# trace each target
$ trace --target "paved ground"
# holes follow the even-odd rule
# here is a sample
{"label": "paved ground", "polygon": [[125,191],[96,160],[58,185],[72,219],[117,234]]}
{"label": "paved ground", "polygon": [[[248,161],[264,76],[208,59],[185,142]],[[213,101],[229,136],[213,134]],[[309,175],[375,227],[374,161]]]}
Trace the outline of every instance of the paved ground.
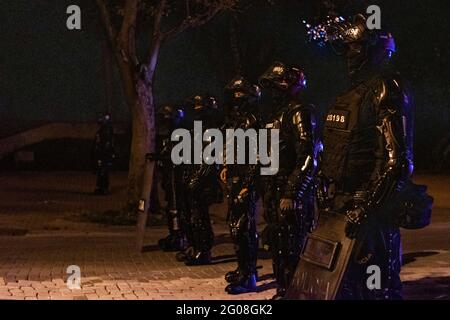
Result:
{"label": "paved ground", "polygon": [[[124,197],[123,189],[126,177],[122,172],[113,176],[113,196],[97,197],[90,195],[95,176],[86,173],[72,172],[50,173],[29,173],[0,174],[0,299],[236,299],[268,299],[274,294],[274,287],[269,259],[260,259],[260,279],[258,292],[237,297],[227,295],[223,290],[225,283],[222,275],[236,266],[224,221],[224,206],[216,206],[212,208],[215,230],[217,237],[213,253],[215,262],[210,266],[188,267],[174,259],[174,254],[160,252],[154,243],[167,232],[164,227],[148,227],[146,241],[149,245],[145,253],[137,253],[134,249],[134,226],[115,226],[92,223],[81,218],[117,208],[122,204]],[[405,265],[402,272],[406,298],[429,299],[450,299],[450,176],[417,176],[417,181],[428,184],[435,199],[434,219],[431,226],[423,230],[403,232]],[[66,272],[69,265],[80,266],[82,278],[81,289],[68,290],[66,282],[68,276]]]}

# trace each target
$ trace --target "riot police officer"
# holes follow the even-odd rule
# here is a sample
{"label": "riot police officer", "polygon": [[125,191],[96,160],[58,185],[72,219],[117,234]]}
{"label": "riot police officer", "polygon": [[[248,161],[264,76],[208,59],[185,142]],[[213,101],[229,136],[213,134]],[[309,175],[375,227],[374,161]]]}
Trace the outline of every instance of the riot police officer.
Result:
{"label": "riot police officer", "polygon": [[[257,177],[256,165],[235,164],[225,165],[221,172],[221,179],[227,186],[228,210],[228,218],[230,231],[236,253],[238,266],[236,270],[228,272],[225,277],[226,281],[230,283],[225,290],[231,294],[239,294],[256,290],[256,267],[258,248],[258,240],[256,226]],[[242,129],[259,128],[261,122],[257,108],[257,103],[261,95],[259,86],[253,85],[243,77],[237,75],[225,88],[225,122],[224,129]]]}
{"label": "riot police officer", "polygon": [[[324,148],[322,173],[329,180],[333,195],[329,200],[331,210],[347,215],[346,235],[357,240],[338,298],[343,299],[401,299],[401,282],[399,277],[401,265],[401,246],[399,229],[388,209],[395,194],[401,190],[413,171],[412,139],[413,135],[411,97],[404,82],[396,71],[391,67],[390,59],[395,50],[395,42],[391,34],[376,30],[368,30],[365,17],[357,14],[353,20],[337,23],[328,29],[328,36],[332,45],[344,53],[348,63],[348,72],[351,82],[350,88],[336,99],[335,103],[328,110],[323,136]],[[381,270],[381,288],[370,289],[367,285],[367,268],[371,265],[377,265]]]}
{"label": "riot police officer", "polygon": [[276,61],[260,78],[260,83],[263,89],[263,94],[270,98],[270,115],[266,123],[266,129],[279,129],[279,169],[277,174],[272,176],[264,176],[263,183],[264,187],[263,202],[270,240],[274,274],[277,281],[277,293],[273,299],[282,298],[292,278],[306,234],[312,227],[314,216],[313,189],[313,180],[317,165],[317,159],[319,142],[317,137],[315,108],[311,105],[302,104],[299,100],[299,94],[306,86],[306,78],[302,68],[295,66],[288,66]]}
{"label": "riot police officer", "polygon": [[114,145],[114,138],[113,127],[110,115],[106,114],[98,118],[98,129],[95,136],[93,155],[95,163],[95,171],[97,176],[96,187],[94,194],[99,195],[105,195],[109,194],[109,187],[110,183],[109,178],[109,172],[115,158]]}
{"label": "riot police officer", "polygon": [[[217,165],[191,164],[185,164],[183,167],[183,192],[179,195],[183,198],[181,199],[182,207],[181,211],[183,224],[186,226],[186,233],[188,244],[188,249],[181,251],[177,254],[177,260],[184,261],[186,265],[199,265],[211,263],[211,251],[214,240],[214,235],[210,219],[209,208],[212,203],[221,201],[223,197],[218,179]],[[202,121],[202,125],[203,129],[213,128],[218,123],[217,116],[219,112],[217,100],[213,97],[207,95],[203,96],[197,95],[187,100],[188,116],[193,140],[199,139],[201,142],[203,137],[196,137],[192,125],[194,121]]]}
{"label": "riot police officer", "polygon": [[157,141],[159,142],[158,165],[161,171],[162,185],[165,194],[166,206],[166,213],[168,225],[169,235],[164,238],[159,240],[159,246],[165,251],[178,251],[186,249],[187,242],[185,232],[186,227],[182,223],[180,215],[180,201],[179,197],[183,190],[182,182],[182,167],[173,163],[171,159],[171,154],[172,146],[171,135],[174,130],[183,126],[184,112],[183,108],[176,108],[171,105],[165,105],[159,113],[158,130],[159,135]]}

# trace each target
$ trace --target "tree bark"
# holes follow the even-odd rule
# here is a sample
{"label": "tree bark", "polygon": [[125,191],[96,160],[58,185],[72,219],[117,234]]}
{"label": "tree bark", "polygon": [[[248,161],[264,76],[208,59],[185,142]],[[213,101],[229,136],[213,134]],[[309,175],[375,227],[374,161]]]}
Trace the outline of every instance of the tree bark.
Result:
{"label": "tree bark", "polygon": [[145,161],[146,154],[153,154],[155,151],[155,138],[156,134],[155,125],[155,106],[153,88],[154,76],[159,55],[161,42],[160,38],[154,39],[146,64],[136,65],[136,61],[124,52],[117,50],[115,56],[119,68],[122,81],[125,98],[131,114],[132,131],[128,179],[127,202],[128,210],[134,209],[142,196]]}
{"label": "tree bark", "polygon": [[[138,78],[136,85],[137,96],[134,104],[131,108],[132,126],[132,135],[131,148],[128,178],[128,201],[129,205],[135,206],[138,202],[142,194],[145,159],[146,154],[153,154],[155,151],[155,114],[153,88],[147,84],[144,80]],[[145,200],[148,201],[150,195]]]}
{"label": "tree bark", "polygon": [[138,100],[136,107],[136,114],[137,118],[133,120],[133,138],[132,143],[129,176],[130,190],[129,198],[133,204],[137,204],[137,210],[132,210],[138,214],[137,216],[136,249],[142,252],[144,245],[145,232],[150,204],[154,178],[155,161],[153,157],[155,150],[155,107],[152,86],[140,78],[137,83]]}

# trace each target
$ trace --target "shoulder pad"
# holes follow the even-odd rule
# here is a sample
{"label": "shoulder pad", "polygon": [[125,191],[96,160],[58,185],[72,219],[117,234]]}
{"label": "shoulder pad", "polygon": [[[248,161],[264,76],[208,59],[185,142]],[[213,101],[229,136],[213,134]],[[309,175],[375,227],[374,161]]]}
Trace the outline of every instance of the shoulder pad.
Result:
{"label": "shoulder pad", "polygon": [[299,105],[299,108],[296,108],[290,112],[290,118],[292,119],[292,123],[296,125],[303,122],[309,122],[313,121],[315,124],[315,122],[312,110],[309,106],[303,106]]}
{"label": "shoulder pad", "polygon": [[374,89],[374,97],[376,104],[380,104],[385,98],[387,94],[387,86],[385,81],[384,80],[380,80],[382,81],[377,82]]}
{"label": "shoulder pad", "polygon": [[374,91],[375,95],[374,99],[377,105],[382,106],[389,108],[399,108],[405,106],[409,104],[409,96],[406,91],[403,84],[402,80],[397,76],[392,76],[381,79],[377,84]]}
{"label": "shoulder pad", "polygon": [[399,78],[401,77],[395,76],[391,76],[393,77],[386,78],[383,80],[389,94],[390,93],[397,93],[402,92],[404,91],[404,87],[402,79]]}
{"label": "shoulder pad", "polygon": [[295,113],[303,110],[304,108],[302,104],[297,101],[293,101],[291,102],[290,102],[286,111],[287,116],[288,115],[291,115]]}

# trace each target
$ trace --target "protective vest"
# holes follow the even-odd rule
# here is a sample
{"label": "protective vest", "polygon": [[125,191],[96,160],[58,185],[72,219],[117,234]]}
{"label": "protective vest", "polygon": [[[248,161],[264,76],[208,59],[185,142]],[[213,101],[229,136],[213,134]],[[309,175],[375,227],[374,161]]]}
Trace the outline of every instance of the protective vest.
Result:
{"label": "protective vest", "polygon": [[377,116],[373,96],[373,89],[376,82],[381,80],[378,76],[361,83],[337,98],[334,104],[327,112],[323,134],[324,153],[322,160],[322,172],[324,176],[333,181],[337,192],[352,192],[365,189],[370,180],[370,176],[377,162],[377,155],[376,155],[378,131],[376,127]]}

